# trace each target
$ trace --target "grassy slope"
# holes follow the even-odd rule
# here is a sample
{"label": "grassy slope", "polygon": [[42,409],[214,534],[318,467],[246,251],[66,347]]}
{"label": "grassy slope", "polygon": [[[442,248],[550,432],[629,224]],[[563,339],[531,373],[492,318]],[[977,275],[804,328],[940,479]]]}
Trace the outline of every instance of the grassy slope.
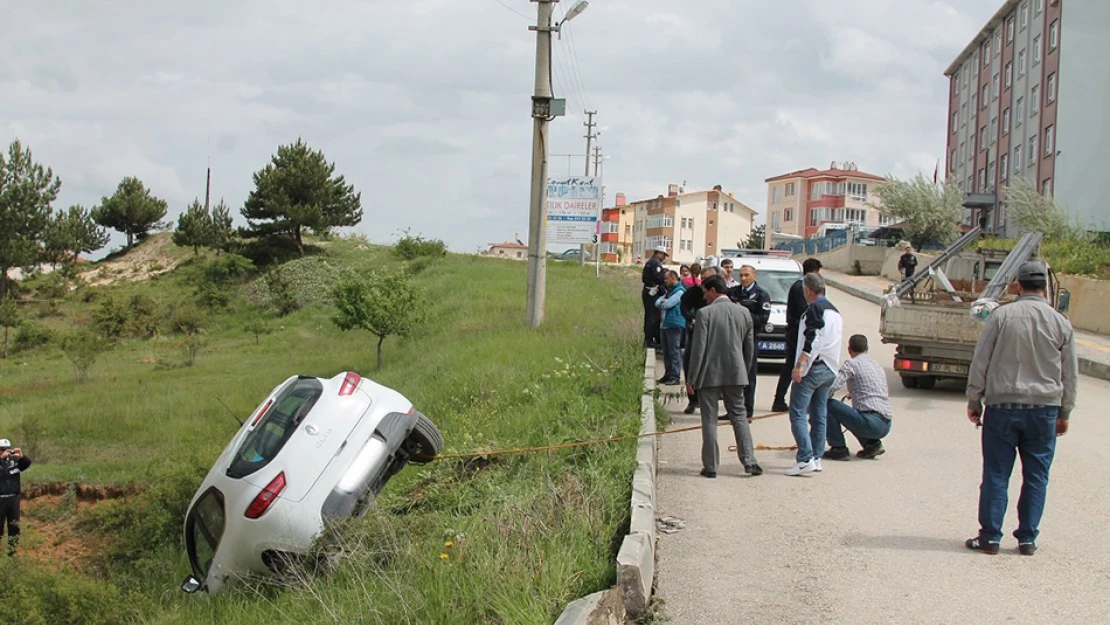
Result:
{"label": "grassy slope", "polygon": [[[21,420],[32,424],[40,461],[27,475],[28,480],[141,481],[151,465],[177,462],[207,465],[218,454],[236,426],[218,400],[244,417],[276,383],[295,373],[329,376],[349,368],[403,392],[442,428],[449,452],[533,445],[635,432],[642,353],[637,347],[637,303],[626,276],[604,272],[601,280],[572,264],[549,264],[547,320],[539,331],[524,328],[524,264],[465,256],[449,256],[416,277],[429,294],[430,320],[415,337],[387,340],[383,372],[374,373],[373,341],[364,333],[342,333],[331,324],[327,309],[307,309],[275,322],[282,327],[256,345],[233,314],[215,320],[207,349],[193,368],[158,369],[150,362],[181,359],[171,339],[127,342],[95,364],[89,382],[77,385],[65,357],[51,348],[21,355],[0,368],[0,431],[19,431]],[[142,621],[162,623],[348,622],[545,623],[572,597],[611,584],[614,540],[626,518],[628,479],[634,463],[632,444],[514,457],[493,464],[444,462],[403,471],[380,498],[381,513],[344,533],[347,556],[335,575],[279,593],[234,593],[212,599],[165,592],[186,572],[179,553],[158,554],[166,560],[140,583]],[[329,261],[364,268],[397,265],[384,250],[335,241],[327,250]],[[181,297],[189,289],[176,274],[146,284],[119,287],[121,294],[143,291],[163,301]],[[66,304],[69,315],[82,317],[75,304]]]}

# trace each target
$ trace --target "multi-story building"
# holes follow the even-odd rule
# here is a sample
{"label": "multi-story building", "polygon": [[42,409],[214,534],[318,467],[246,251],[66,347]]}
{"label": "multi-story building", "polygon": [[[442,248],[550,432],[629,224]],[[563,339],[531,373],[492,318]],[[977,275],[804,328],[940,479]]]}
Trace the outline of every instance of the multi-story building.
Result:
{"label": "multi-story building", "polygon": [[[1050,193],[1074,216],[1091,230],[1110,231],[1110,214],[1103,201],[1110,193],[1110,179],[1100,170],[1110,157],[1110,121],[1105,110],[1110,91],[1110,40],[1103,31],[1110,22],[1110,3],[1105,0],[1007,0],[945,72],[950,84],[948,116],[946,172],[968,192],[997,193],[999,209],[991,216],[988,227],[995,232],[1013,234],[1005,212],[1005,187],[1018,175],[1032,181],[1044,193]],[[977,220],[978,214],[968,214],[969,221]]]}
{"label": "multi-story building", "polygon": [[[721,249],[737,247],[750,236],[756,211],[735,199],[733,193],[725,193],[719,184],[709,191],[686,192],[680,186],[671,184],[667,196],[633,202],[620,209],[618,228],[622,236],[628,224],[626,218],[631,216],[631,256],[625,263],[646,258],[653,248],[662,245],[670,251],[671,263],[693,263],[697,258],[719,254]],[[603,211],[603,221],[605,214],[614,215],[614,210]],[[603,242],[606,227],[603,223]],[[607,223],[613,223],[614,216]]]}
{"label": "multi-story building", "polygon": [[603,209],[602,214],[600,251],[602,260],[608,262],[631,264],[635,260],[634,247],[634,208],[628,204],[624,193],[616,193],[615,206]]}
{"label": "multi-story building", "polygon": [[827,170],[811,168],[769,178],[765,181],[768,185],[768,231],[767,244],[771,243],[774,233],[804,238],[814,236],[824,223],[844,223],[872,227],[887,225],[892,222],[871,205],[879,205],[879,199],[871,193],[874,186],[886,180],[881,176],[860,171],[853,162],[840,164],[833,162]]}

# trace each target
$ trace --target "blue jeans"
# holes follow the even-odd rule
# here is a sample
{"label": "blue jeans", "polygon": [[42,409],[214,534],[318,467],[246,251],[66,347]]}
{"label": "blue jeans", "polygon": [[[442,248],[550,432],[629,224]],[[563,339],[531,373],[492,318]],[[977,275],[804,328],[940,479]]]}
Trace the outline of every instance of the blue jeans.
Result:
{"label": "blue jeans", "polygon": [[[796,462],[803,462],[822,457],[825,451],[827,406],[831,386],[837,376],[822,362],[815,363],[799,384],[792,384],[789,409],[791,428],[797,447]],[[808,414],[809,426],[808,431],[806,420]]]}
{"label": "blue jeans", "polygon": [[665,378],[678,380],[680,378],[682,370],[682,362],[681,341],[683,332],[683,328],[664,328],[662,331],[662,338],[665,369]]}
{"label": "blue jeans", "polygon": [[867,441],[880,440],[889,434],[892,422],[873,412],[861,413],[852,407],[840,401],[829,398],[827,406],[827,439],[830,447],[846,447],[846,442],[841,427],[843,426],[857,438],[861,445],[866,445]]}
{"label": "blue jeans", "polygon": [[1013,533],[1019,542],[1033,542],[1038,535],[1038,528],[1044,509],[1050,468],[1053,460],[1056,441],[1056,422],[1059,412],[1059,407],[1043,407],[1031,409],[1007,410],[988,407],[983,417],[982,436],[983,469],[979,503],[980,538],[989,542],[1001,542],[1002,526],[1008,502],[1008,486],[1016,455],[1020,455],[1022,467],[1022,485],[1017,508],[1018,516],[1018,529]]}

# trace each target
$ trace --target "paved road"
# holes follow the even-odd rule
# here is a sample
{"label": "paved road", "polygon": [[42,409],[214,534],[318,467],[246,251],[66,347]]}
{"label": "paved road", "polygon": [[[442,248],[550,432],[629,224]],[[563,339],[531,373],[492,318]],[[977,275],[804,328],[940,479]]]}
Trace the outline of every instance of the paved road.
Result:
{"label": "paved road", "polygon": [[[745,477],[739,461],[722,448],[722,467],[715,481],[699,477],[699,432],[663,437],[659,472],[658,513],[685,519],[686,527],[674,535],[659,534],[657,593],[672,624],[936,624],[1110,623],[1110,493],[1104,483],[1110,472],[1110,383],[1083,377],[1071,432],[1059,441],[1037,556],[1030,558],[1016,554],[1016,541],[1007,537],[1002,554],[992,557],[967,551],[962,543],[977,532],[976,512],[980,462],[977,430],[966,420],[962,388],[938,386],[935,391],[905,390],[889,372],[895,419],[885,455],[875,461],[825,462],[825,471],[812,477],[785,477],[793,452],[757,452],[767,474],[758,478]],[[889,368],[894,348],[878,343],[878,306],[833,290],[829,296],[843,313],[847,333],[866,333],[872,340],[872,355]],[[785,416],[753,423],[755,442],[770,445],[793,444]],[[769,370],[759,379],[756,412],[770,409],[775,375]],[[673,427],[698,423],[697,415],[682,415],[683,405],[672,404]],[[1005,532],[1013,532],[1018,479],[1016,471]],[[732,439],[730,429],[721,428],[722,447]]]}

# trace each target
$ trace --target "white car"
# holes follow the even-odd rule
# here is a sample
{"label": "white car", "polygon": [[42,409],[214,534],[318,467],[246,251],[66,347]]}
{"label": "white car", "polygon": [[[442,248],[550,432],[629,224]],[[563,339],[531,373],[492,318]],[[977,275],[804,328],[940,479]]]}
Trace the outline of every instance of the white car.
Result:
{"label": "white car", "polygon": [[191,501],[184,526],[186,548],[192,571],[182,586],[183,591],[217,593],[238,578],[250,574],[279,574],[286,564],[307,553],[327,522],[364,514],[389,479],[409,463],[430,463],[444,447],[438,428],[399,393],[350,371],[328,379],[294,375],[275,388],[245,422],[217,460]]}
{"label": "white car", "polygon": [[770,316],[767,324],[761,328],[756,328],[756,337],[760,359],[786,359],[786,312],[787,296],[792,285],[803,277],[801,264],[787,255],[783,255],[770,251],[753,251],[747,250],[728,257],[734,262],[734,275],[738,275],[740,266],[750,265],[756,269],[756,283],[769,293],[771,302]]}

